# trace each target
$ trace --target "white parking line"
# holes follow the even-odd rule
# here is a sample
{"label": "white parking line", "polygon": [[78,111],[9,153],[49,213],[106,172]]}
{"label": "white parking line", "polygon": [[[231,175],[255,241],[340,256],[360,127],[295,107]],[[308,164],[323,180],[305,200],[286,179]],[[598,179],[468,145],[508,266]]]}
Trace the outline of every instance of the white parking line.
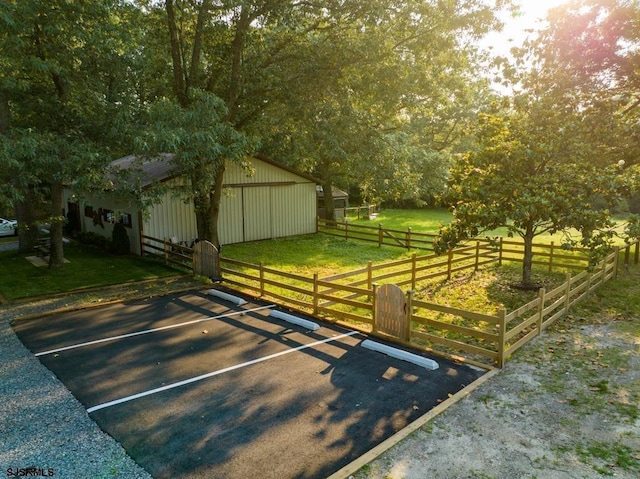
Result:
{"label": "white parking line", "polygon": [[162,327],[139,331],[132,333],[104,338],[100,339],[59,348],[41,352],[35,354],[35,357],[42,356],[69,350],[111,341],[128,338],[151,333],[165,330],[217,319],[239,315],[243,315],[247,313],[260,311],[261,310],[274,308],[275,304],[266,306],[245,310],[222,314],[214,316],[206,317],[190,321]]}
{"label": "white parking line", "polygon": [[153,389],[91,407],[87,409],[87,413],[91,413],[106,408],[147,396],[192,383],[206,379],[238,369],[256,364],[288,354],[317,346],[318,345],[334,341],[357,334],[358,330],[343,334],[308,344],[286,350],[263,357],[195,377]]}

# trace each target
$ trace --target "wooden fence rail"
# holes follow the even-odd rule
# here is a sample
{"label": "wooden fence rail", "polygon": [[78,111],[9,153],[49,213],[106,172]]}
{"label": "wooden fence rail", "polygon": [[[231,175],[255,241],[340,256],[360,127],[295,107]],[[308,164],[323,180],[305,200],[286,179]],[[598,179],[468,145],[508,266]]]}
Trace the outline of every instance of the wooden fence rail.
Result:
{"label": "wooden fence rail", "polygon": [[351,239],[375,243],[379,246],[385,245],[401,247],[408,250],[412,249],[425,250],[433,252],[433,240],[438,237],[436,234],[415,232],[410,228],[404,231],[383,228],[382,225],[374,226],[370,226],[351,223],[348,220],[344,221],[335,221],[317,218],[317,231],[324,234]]}
{"label": "wooden fence rail", "polygon": [[[540,262],[550,269],[563,267],[572,272],[581,263],[583,271],[576,274],[568,272],[564,283],[552,290],[540,289],[537,298],[511,312],[502,310],[492,314],[485,314],[419,300],[411,300],[410,331],[408,340],[389,337],[374,330],[374,291],[378,282],[389,282],[415,289],[436,278],[449,279],[455,272],[478,269],[483,265],[500,261],[520,261],[518,243],[503,240],[498,250],[487,242],[477,241],[473,244],[453,250],[442,256],[429,254],[376,265],[369,263],[363,268],[322,278],[315,274],[311,278],[220,256],[221,272],[225,283],[261,297],[268,297],[310,314],[321,315],[331,321],[347,321],[352,328],[472,363],[483,367],[502,366],[510,356],[567,312],[572,306],[618,274],[620,257],[624,257],[625,264],[630,261],[634,246],[636,263],[640,246],[640,241],[617,248],[595,268],[586,271],[587,259],[579,252],[570,255],[557,251],[553,245],[536,245],[539,255],[547,260]],[[166,261],[184,264],[181,260],[188,257],[188,249],[166,241],[144,236],[145,252],[164,255]]]}

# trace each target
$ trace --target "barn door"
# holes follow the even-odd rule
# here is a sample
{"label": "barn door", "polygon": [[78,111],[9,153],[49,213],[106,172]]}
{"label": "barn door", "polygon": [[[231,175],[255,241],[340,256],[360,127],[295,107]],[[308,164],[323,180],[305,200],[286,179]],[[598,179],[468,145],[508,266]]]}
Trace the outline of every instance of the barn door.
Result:
{"label": "barn door", "polygon": [[193,261],[193,266],[194,274],[208,277],[209,278],[220,278],[220,271],[218,250],[210,241],[200,241],[194,246]]}
{"label": "barn door", "polygon": [[261,187],[247,187],[243,188],[243,206],[244,228],[244,241],[246,242],[272,238],[271,226],[272,221],[271,210],[272,212],[271,202],[270,187]]}
{"label": "barn door", "polygon": [[386,284],[376,288],[375,299],[376,302],[375,307],[374,330],[380,332],[387,334],[406,341],[410,339],[409,335],[410,331],[410,317],[409,306],[406,294],[396,285],[390,284]]}

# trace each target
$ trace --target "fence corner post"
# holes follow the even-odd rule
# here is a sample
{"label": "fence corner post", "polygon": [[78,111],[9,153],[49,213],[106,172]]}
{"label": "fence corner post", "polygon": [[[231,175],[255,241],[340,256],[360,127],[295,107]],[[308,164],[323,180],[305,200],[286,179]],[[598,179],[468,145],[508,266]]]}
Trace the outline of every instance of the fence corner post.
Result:
{"label": "fence corner post", "polygon": [[537,324],[538,335],[542,334],[542,329],[544,314],[545,303],[545,299],[546,291],[544,287],[540,288],[538,293],[539,301]]}
{"label": "fence corner post", "polygon": [[507,324],[506,319],[507,314],[506,312],[506,308],[502,308],[498,314],[498,352],[497,350],[498,355],[496,360],[496,364],[498,368],[503,368],[505,363],[506,341],[505,337],[506,337]]}

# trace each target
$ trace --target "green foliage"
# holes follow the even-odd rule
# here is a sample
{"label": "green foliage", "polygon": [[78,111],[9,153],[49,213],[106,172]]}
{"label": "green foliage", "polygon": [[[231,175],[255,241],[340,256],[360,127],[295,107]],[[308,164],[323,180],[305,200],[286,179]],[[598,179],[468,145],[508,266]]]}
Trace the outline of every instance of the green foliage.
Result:
{"label": "green foliage", "polygon": [[625,227],[625,236],[629,238],[636,239],[640,239],[640,215],[631,215]]}
{"label": "green foliage", "polygon": [[101,250],[105,252],[111,249],[110,244],[111,244],[109,238],[99,234],[91,232],[82,232],[78,234],[77,239],[82,244],[94,247]]}
{"label": "green foliage", "polygon": [[[572,117],[565,111],[562,116],[540,110],[546,105],[538,105],[525,101],[530,96],[523,94],[514,98],[511,110],[480,115],[477,136],[477,148],[462,156],[452,169],[445,200],[453,206],[454,221],[441,229],[441,237],[436,243],[437,251],[443,252],[465,239],[477,236],[484,231],[506,228],[508,236],[520,236],[529,246],[538,235],[565,232],[565,244],[589,247],[594,253],[594,263],[606,253],[614,233],[614,224],[605,206],[612,207],[619,202],[621,189],[620,171],[617,166],[603,167],[590,163],[578,146],[573,144]],[[529,282],[532,256],[525,255],[523,283]],[[580,232],[580,238],[571,237],[571,230]],[[593,204],[596,197],[601,201],[600,207]]]}

